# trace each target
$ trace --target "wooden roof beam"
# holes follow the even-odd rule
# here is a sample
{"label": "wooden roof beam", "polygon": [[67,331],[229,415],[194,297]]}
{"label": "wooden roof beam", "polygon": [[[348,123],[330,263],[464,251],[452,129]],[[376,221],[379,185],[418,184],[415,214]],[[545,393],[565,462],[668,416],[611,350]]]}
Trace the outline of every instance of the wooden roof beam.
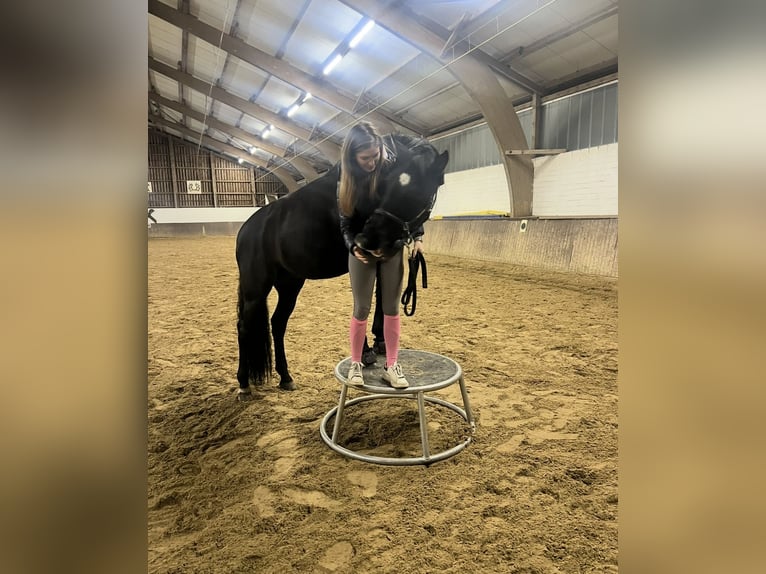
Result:
{"label": "wooden roof beam", "polygon": [[[286,62],[256,48],[233,36],[205,23],[190,15],[184,14],[157,0],[148,0],[149,13],[154,15],[179,28],[187,31],[215,46],[220,43],[221,49],[301,90],[309,92],[315,97],[344,112],[354,115],[354,100],[343,95],[327,81],[319,80]],[[417,128],[398,118],[394,118],[378,110],[367,117],[385,131],[396,131],[400,127],[417,133]]]}
{"label": "wooden roof beam", "polygon": [[155,115],[150,115],[149,119],[152,124],[166,127],[193,138],[198,141],[205,144],[205,146],[231,155],[249,163],[257,165],[275,174],[284,184],[290,193],[296,190],[302,186],[295,180],[290,172],[281,167],[273,166],[269,166],[267,162],[259,158],[252,156],[245,151],[226,143],[202,134],[183,125],[163,118]]}
{"label": "wooden roof beam", "polygon": [[281,116],[254,103],[229,93],[221,88],[199,79],[189,74],[185,74],[159,61],[149,57],[149,68],[168,77],[193,88],[203,94],[209,94],[216,99],[267,123],[273,124],[277,128],[305,141],[314,146],[333,164],[340,159],[340,146],[329,140],[315,142],[311,141],[312,132],[299,126],[294,122],[288,121]]}
{"label": "wooden roof beam", "polygon": [[222,132],[230,134],[242,140],[248,144],[262,149],[290,163],[309,182],[321,175],[304,158],[296,157],[289,158],[285,157],[285,150],[242,129],[220,121],[213,117],[205,115],[181,103],[165,98],[159,94],[148,92],[149,100],[174,110]]}

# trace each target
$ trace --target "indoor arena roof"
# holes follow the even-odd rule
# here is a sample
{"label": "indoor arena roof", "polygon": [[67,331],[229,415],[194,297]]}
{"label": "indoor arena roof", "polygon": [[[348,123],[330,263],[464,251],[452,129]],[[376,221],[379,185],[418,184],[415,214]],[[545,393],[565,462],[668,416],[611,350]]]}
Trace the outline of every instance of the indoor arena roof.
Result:
{"label": "indoor arena roof", "polygon": [[542,102],[571,89],[617,78],[618,8],[617,0],[190,0],[149,0],[148,63],[149,85],[149,125],[209,149],[267,168],[291,158],[289,168],[298,181],[326,170],[338,158],[339,146],[349,127],[364,117],[386,132],[394,131],[431,137],[487,120],[488,103],[501,95],[520,110],[538,96]]}

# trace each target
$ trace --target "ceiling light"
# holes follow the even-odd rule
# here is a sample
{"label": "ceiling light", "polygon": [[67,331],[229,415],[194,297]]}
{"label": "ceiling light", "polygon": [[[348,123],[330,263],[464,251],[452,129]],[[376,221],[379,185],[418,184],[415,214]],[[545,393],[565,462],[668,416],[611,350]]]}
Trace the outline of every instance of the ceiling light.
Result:
{"label": "ceiling light", "polygon": [[349,43],[349,48],[354,48],[369,31],[375,24],[375,20],[369,20],[364,26],[353,38]]}
{"label": "ceiling light", "polygon": [[254,155],[256,151],[256,147],[252,146],[249,149],[250,154],[253,155]]}
{"label": "ceiling light", "polygon": [[310,92],[306,92],[304,96],[303,97],[302,102],[304,103],[308,100],[312,98],[312,94]]}
{"label": "ceiling light", "polygon": [[242,164],[244,160],[242,158],[238,158],[238,163],[241,164]]}
{"label": "ceiling light", "polygon": [[297,103],[291,106],[287,112],[287,117],[292,117],[301,105]]}
{"label": "ceiling light", "polygon": [[332,60],[327,64],[323,70],[323,75],[328,75],[341,60],[343,56],[337,53]]}

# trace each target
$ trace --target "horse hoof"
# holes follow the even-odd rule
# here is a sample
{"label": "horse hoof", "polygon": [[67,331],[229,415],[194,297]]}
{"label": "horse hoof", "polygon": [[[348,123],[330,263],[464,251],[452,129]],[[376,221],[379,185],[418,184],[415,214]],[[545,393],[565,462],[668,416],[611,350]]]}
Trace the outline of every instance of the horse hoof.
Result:
{"label": "horse hoof", "polygon": [[238,388],[237,400],[241,402],[246,402],[251,401],[254,397],[252,392],[250,388]]}
{"label": "horse hoof", "polygon": [[362,353],[362,362],[364,366],[369,366],[375,364],[377,359],[376,354],[372,349],[370,349]]}
{"label": "horse hoof", "polygon": [[296,390],[296,386],[292,380],[288,381],[286,381],[280,382],[279,387],[283,390],[288,391],[292,391]]}
{"label": "horse hoof", "polygon": [[376,342],[373,343],[373,351],[378,354],[382,355],[386,354],[386,348],[385,341]]}

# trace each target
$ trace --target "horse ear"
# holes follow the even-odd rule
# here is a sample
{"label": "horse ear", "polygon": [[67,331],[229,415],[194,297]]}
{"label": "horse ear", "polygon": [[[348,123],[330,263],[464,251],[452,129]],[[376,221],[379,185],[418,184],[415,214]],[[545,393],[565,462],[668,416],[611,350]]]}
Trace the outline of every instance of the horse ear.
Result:
{"label": "horse ear", "polygon": [[445,169],[449,159],[449,154],[447,149],[441,154],[440,154],[435,162],[441,172]]}
{"label": "horse ear", "polygon": [[448,149],[438,156],[433,165],[437,168],[439,174],[439,178],[438,182],[439,186],[444,184],[444,171],[448,162],[449,156]]}

